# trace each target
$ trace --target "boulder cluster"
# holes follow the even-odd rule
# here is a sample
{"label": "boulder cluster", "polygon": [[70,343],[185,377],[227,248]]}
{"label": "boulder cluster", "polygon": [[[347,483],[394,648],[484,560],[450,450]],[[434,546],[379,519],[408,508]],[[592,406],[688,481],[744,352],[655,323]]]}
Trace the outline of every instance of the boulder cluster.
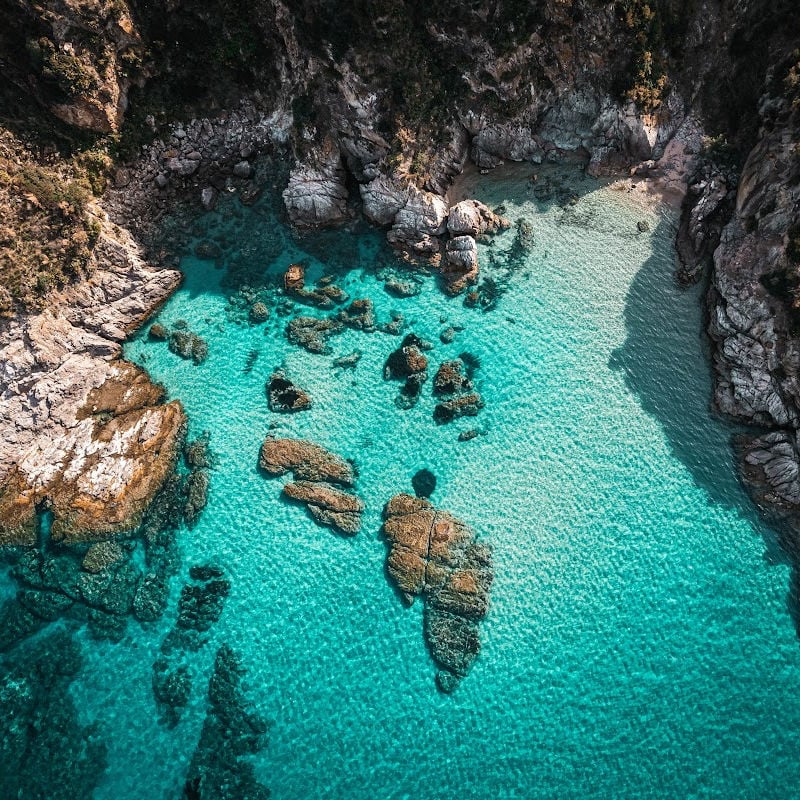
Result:
{"label": "boulder cluster", "polygon": [[491,548],[485,544],[477,541],[473,531],[463,522],[448,512],[437,510],[429,500],[400,493],[389,501],[384,510],[384,533],[388,546],[387,571],[408,605],[420,596],[425,602],[424,626],[425,638],[432,656],[440,669],[436,678],[438,687],[449,694],[469,670],[480,650],[479,623],[487,614],[490,588],[493,578]]}
{"label": "boulder cluster", "polygon": [[434,378],[433,391],[434,396],[441,398],[434,408],[434,419],[439,424],[447,423],[461,416],[476,416],[484,404],[481,396],[475,389],[471,377],[472,367],[467,365],[462,358],[446,361],[441,364]]}
{"label": "boulder cluster", "polygon": [[364,503],[357,495],[340,487],[353,488],[355,481],[355,474],[351,464],[318,445],[304,440],[268,437],[262,446],[258,465],[270,476],[277,476],[292,472],[294,479],[283,487],[284,496],[305,505],[309,513],[315,521],[346,535],[355,535],[360,529]]}

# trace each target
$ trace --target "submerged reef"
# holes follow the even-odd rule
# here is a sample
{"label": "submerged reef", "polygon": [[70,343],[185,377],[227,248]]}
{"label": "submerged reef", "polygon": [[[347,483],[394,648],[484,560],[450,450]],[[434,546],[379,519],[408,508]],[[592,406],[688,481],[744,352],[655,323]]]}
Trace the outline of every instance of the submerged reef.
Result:
{"label": "submerged reef", "polygon": [[220,618],[231,587],[223,569],[215,565],[197,565],[190,568],[189,573],[190,582],[182,586],[175,625],[162,640],[158,658],[153,664],[152,684],[154,697],[160,713],[161,720],[170,727],[177,725],[190,698],[192,687],[192,672],[187,663],[186,653],[199,651],[207,642],[207,633]]}
{"label": "submerged reef", "polygon": [[383,531],[389,548],[386,570],[409,606],[418,595],[425,601],[424,634],[432,657],[440,669],[436,677],[438,687],[445,693],[452,692],[467,674],[480,651],[479,624],[488,611],[489,593],[493,577],[491,549],[488,545],[477,541],[471,529],[460,520],[447,512],[438,510],[426,499],[398,493],[385,506]]}
{"label": "submerged reef", "polygon": [[70,685],[82,666],[81,647],[66,629],[60,628],[43,637],[23,644],[14,654],[13,659],[7,656],[0,660],[0,764],[0,797],[39,800],[82,800],[91,797],[106,768],[106,746],[97,727],[81,725],[77,708],[70,692]]}
{"label": "submerged reef", "polygon": [[269,790],[257,780],[253,763],[245,757],[255,755],[265,747],[268,728],[267,722],[257,713],[249,708],[242,681],[246,672],[238,655],[227,645],[222,645],[217,652],[208,691],[208,708],[198,744],[193,755],[184,786],[181,800],[266,800],[270,795]]}

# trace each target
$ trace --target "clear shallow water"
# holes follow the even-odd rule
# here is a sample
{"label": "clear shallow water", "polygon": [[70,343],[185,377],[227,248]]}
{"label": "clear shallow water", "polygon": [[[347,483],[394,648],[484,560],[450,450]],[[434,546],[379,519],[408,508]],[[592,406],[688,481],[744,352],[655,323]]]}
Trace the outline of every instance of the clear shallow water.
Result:
{"label": "clear shallow water", "polygon": [[[521,170],[474,184],[471,193],[533,223],[536,243],[493,312],[472,311],[435,290],[429,278],[418,298],[390,298],[368,270],[354,269],[342,284],[353,297],[372,297],[381,321],[402,310],[415,333],[436,342],[431,365],[467,350],[482,361],[476,379],[487,405],[477,419],[435,426],[429,382],[417,408],[403,412],[393,405],[398,385],[382,381],[382,365],[399,338],[350,331],[331,340],[335,355],[364,351],[356,372],[331,370],[331,356],[315,356],[286,343],[282,316],[252,327],[227,322],[219,272],[210,263],[186,259],[187,282],[158,315],[166,324],[182,318],[209,341],[210,358],[197,367],[140,335],[126,350],[185,403],[193,434],[209,429],[216,460],[208,506],[195,529],[181,536],[185,565],[213,561],[224,565],[232,582],[231,597],[207,647],[190,661],[196,678],[191,707],[175,731],[159,726],[151,692],[151,665],[175,612],[148,630],[132,623],[121,645],[85,644],[87,663],[72,691],[87,720],[98,721],[109,745],[109,767],[96,799],[176,797],[204,715],[207,680],[216,644],[226,641],[244,656],[250,698],[272,722],[269,745],[257,758],[258,773],[278,800],[302,798],[491,798],[792,797],[800,775],[795,736],[800,722],[800,648],[785,604],[789,577],[735,480],[726,429],[708,414],[709,373],[701,336],[700,290],[680,291],[672,280],[673,212],[647,208],[634,197],[572,175],[580,200],[568,209],[535,203]],[[436,504],[464,518],[494,549],[495,577],[489,616],[482,625],[483,652],[453,697],[438,694],[422,634],[421,607],[404,610],[384,574],[385,546],[378,536],[381,506],[424,466],[437,474]],[[256,469],[258,450],[272,423],[277,434],[308,438],[358,462],[358,489],[367,504],[362,533],[348,540],[315,525],[302,508],[280,501],[280,480],[267,480]],[[313,410],[292,416],[270,415],[263,386],[271,370],[279,365],[315,398]],[[327,239],[328,252],[360,250],[359,265],[374,263],[377,238],[342,233]],[[491,252],[502,267],[513,229],[482,249],[487,272]],[[448,323],[465,326],[450,346],[437,339]],[[457,433],[477,425],[487,434],[460,444]],[[302,254],[289,247],[273,264],[281,269]],[[261,351],[250,375],[243,372],[250,351]],[[636,232],[643,218],[653,233]]]}

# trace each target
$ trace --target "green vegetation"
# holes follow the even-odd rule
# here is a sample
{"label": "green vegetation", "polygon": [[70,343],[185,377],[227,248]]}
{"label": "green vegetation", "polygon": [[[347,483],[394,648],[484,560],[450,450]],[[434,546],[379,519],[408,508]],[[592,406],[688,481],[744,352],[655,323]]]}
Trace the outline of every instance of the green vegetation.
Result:
{"label": "green vegetation", "polygon": [[21,142],[6,131],[0,130],[0,267],[0,316],[10,316],[16,307],[32,309],[42,306],[46,292],[62,286],[90,269],[92,252],[101,228],[89,209],[94,190],[102,190],[101,166],[110,163],[102,153],[89,151],[78,156],[71,162],[62,161],[51,163],[37,161]]}
{"label": "green vegetation", "polygon": [[634,102],[645,112],[652,112],[658,109],[666,95],[669,84],[662,55],[663,47],[663,35],[660,14],[657,6],[651,6],[650,0],[623,0],[616,7],[626,28],[632,33],[634,42],[634,53],[628,87],[625,94],[628,99]]}
{"label": "green vegetation", "polygon": [[98,81],[94,70],[73,53],[57,49],[54,43],[45,36],[35,41],[28,41],[28,50],[34,64],[39,68],[42,78],[55,83],[61,92],[71,98],[88,95],[92,93],[98,89]]}

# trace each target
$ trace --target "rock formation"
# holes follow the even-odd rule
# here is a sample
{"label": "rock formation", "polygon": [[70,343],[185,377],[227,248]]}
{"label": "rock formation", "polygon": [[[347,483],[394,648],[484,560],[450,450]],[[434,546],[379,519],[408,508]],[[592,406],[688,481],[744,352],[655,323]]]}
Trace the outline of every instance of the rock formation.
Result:
{"label": "rock formation", "polygon": [[351,465],[334,454],[313,443],[302,440],[267,438],[262,447],[259,464],[269,475],[276,476],[291,471],[295,479],[283,487],[283,494],[290,499],[304,504],[314,520],[347,535],[354,535],[360,530],[363,501],[354,494],[332,485],[334,483],[349,487],[354,486],[355,476]]}
{"label": "rock formation", "polygon": [[281,369],[272,374],[266,386],[269,407],[271,411],[281,413],[291,413],[309,409],[312,404],[311,397],[303,390],[288,380]]}
{"label": "rock formation", "polygon": [[427,369],[428,360],[421,349],[430,349],[431,345],[413,334],[409,334],[403,339],[399,348],[391,353],[384,366],[384,380],[403,380],[404,383],[396,400],[398,407],[407,409],[416,404],[422,387],[428,377]]}
{"label": "rock formation", "polygon": [[442,691],[451,692],[468,672],[480,650],[479,623],[487,614],[490,589],[493,577],[491,551],[488,546],[477,541],[470,528],[448,512],[436,510],[428,500],[400,493],[391,499],[384,509],[384,532],[389,548],[387,570],[406,602],[410,605],[418,595],[425,601],[425,638],[432,656],[440,669],[436,682]]}
{"label": "rock formation", "polygon": [[268,437],[262,445],[258,465],[271,476],[277,476],[292,472],[296,480],[335,483],[351,487],[354,483],[355,477],[352,465],[319,445],[304,440]]}
{"label": "rock formation", "polygon": [[480,394],[475,390],[471,376],[477,363],[464,364],[470,354],[462,354],[461,358],[443,362],[438,369],[434,379],[433,392],[434,396],[445,398],[436,404],[434,411],[434,420],[441,425],[462,416],[476,416],[484,405]]}
{"label": "rock formation", "polygon": [[291,499],[305,504],[313,518],[321,524],[327,525],[342,533],[353,535],[360,531],[362,513],[364,509],[363,501],[354,495],[336,488],[329,484],[304,481],[286,483],[283,489],[284,494]]}
{"label": "rock formation", "polygon": [[152,384],[141,369],[120,359],[121,343],[169,294],[181,280],[178,272],[154,269],[145,264],[131,239],[104,222],[95,255],[102,265],[90,278],[65,289],[43,313],[16,318],[0,335],[0,370],[2,374],[0,412],[0,544],[34,544],[38,509],[50,508],[54,515],[52,537],[70,542],[99,540],[135,528],[180,456],[185,418],[180,402],[162,403],[163,391]]}

